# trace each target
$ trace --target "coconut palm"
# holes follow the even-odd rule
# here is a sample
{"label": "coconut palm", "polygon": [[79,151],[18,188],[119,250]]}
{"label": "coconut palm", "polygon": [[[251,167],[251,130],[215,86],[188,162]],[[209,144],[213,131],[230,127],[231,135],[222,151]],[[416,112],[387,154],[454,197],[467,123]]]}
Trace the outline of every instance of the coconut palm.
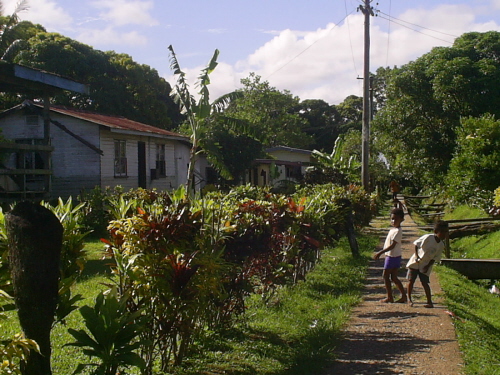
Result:
{"label": "coconut palm", "polygon": [[14,11],[11,15],[7,16],[4,15],[3,2],[0,0],[0,60],[11,61],[21,46],[22,42],[22,29],[24,29],[24,25],[19,22],[19,13],[28,9],[28,5],[27,0],[22,0],[18,2]]}

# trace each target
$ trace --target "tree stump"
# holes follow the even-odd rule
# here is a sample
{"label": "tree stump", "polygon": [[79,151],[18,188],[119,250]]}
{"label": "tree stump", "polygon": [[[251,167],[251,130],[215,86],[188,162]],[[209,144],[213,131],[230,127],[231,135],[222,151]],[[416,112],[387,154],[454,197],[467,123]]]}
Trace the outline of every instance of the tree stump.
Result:
{"label": "tree stump", "polygon": [[62,244],[63,228],[57,217],[48,209],[38,204],[26,201],[18,203],[11,212],[6,215],[6,226],[8,238],[10,268],[12,277],[15,302],[22,330],[27,338],[35,340],[40,348],[40,354],[32,350],[25,362],[21,363],[21,371],[23,375],[48,375],[52,374],[50,360],[51,354],[50,333],[54,319],[58,297],[59,263]]}

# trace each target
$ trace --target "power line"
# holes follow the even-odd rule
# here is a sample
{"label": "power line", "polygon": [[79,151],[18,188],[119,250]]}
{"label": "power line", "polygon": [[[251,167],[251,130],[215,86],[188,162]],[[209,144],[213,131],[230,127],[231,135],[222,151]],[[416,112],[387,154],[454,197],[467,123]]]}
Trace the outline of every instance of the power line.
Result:
{"label": "power line", "polygon": [[[284,64],[279,68],[273,72],[268,75],[266,79],[267,80],[268,78],[281,70],[300,56],[313,46],[318,42],[324,38],[318,38],[318,39],[304,49],[294,57]],[[351,14],[355,11],[353,10],[332,27],[328,30],[326,31],[329,33],[341,23]]]}
{"label": "power line", "polygon": [[[454,38],[458,38],[458,36],[440,31],[432,29],[416,24],[403,20],[393,17],[389,14],[387,14],[379,10],[378,9],[377,13],[380,14],[387,16],[388,18],[380,16],[379,17],[381,18],[397,24],[401,26],[405,27],[413,31],[419,32],[422,33],[418,30],[409,27],[401,23],[403,23],[407,24],[418,28],[427,30],[444,35],[450,36]],[[427,35],[429,35],[424,33],[422,34]],[[437,39],[441,40],[442,39],[436,38]],[[398,21],[400,22],[395,22]]]}
{"label": "power line", "polygon": [[442,39],[429,34],[428,34],[416,29],[414,29],[403,24],[397,22],[392,19],[387,18],[379,16],[380,18],[385,19],[389,21],[399,25],[413,31],[427,36],[435,39],[438,40],[442,41],[446,43],[453,44],[453,42],[451,42],[448,40]]}
{"label": "power line", "polygon": [[347,20],[346,22],[348,29],[350,46],[354,69],[357,76],[358,75],[359,77],[359,73],[358,73],[355,59],[354,54],[352,40],[351,35],[350,24],[348,19],[347,10],[347,0],[344,1],[345,7],[346,15],[345,19]]}
{"label": "power line", "polygon": [[[386,60],[386,66],[388,66],[389,57],[390,45],[391,26],[391,22],[388,23],[387,43]],[[392,0],[390,0],[389,3],[389,18],[391,13],[392,7]],[[379,10],[378,12],[380,12]]]}

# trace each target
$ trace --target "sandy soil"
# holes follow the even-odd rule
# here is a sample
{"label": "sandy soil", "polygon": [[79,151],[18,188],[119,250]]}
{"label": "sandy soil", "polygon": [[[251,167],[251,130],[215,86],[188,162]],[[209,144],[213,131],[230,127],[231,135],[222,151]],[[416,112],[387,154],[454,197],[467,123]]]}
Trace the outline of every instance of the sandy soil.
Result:
{"label": "sandy soil", "polygon": [[[390,304],[378,302],[386,296],[382,278],[383,258],[370,263],[363,302],[355,308],[349,325],[345,328],[344,339],[337,349],[338,359],[332,367],[326,371],[324,375],[387,374],[423,374],[427,375],[438,374],[462,374],[463,364],[451,318],[442,302],[442,294],[436,274],[431,273],[431,289],[433,294],[434,308],[424,308],[425,296],[419,281],[416,281],[413,296],[414,306],[394,303]],[[417,226],[410,216],[406,216],[403,226],[403,264],[407,261],[414,249],[413,241],[419,237]],[[379,229],[373,227],[368,229],[380,233],[381,247],[389,228],[389,217],[379,219],[386,221],[385,228]],[[399,276],[406,288],[405,270],[401,268]],[[394,297],[399,299],[399,292],[394,287]]]}

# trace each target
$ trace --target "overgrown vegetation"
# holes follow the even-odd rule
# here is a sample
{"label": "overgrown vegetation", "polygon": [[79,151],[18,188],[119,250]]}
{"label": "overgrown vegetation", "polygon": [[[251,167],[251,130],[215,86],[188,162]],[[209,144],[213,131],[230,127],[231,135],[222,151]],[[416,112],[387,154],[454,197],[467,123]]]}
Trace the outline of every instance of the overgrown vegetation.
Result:
{"label": "overgrown vegetation", "polygon": [[[324,185],[303,189],[294,196],[288,197],[250,186],[237,188],[227,195],[213,192],[200,199],[188,198],[185,190],[181,189],[171,194],[140,190],[120,194],[109,199],[109,216],[116,218],[110,222],[106,253],[111,270],[110,280],[90,292],[93,299],[100,290],[94,306],[87,300],[82,304],[83,295],[70,293],[81,288],[72,286],[75,280],[83,285],[91,281],[83,268],[87,262],[82,242],[86,234],[80,214],[87,202],[75,205],[69,200],[50,207],[64,226],[63,260],[61,267],[60,315],[58,321],[68,324],[73,341],[66,336],[64,343],[83,348],[83,353],[95,359],[78,361],[77,373],[93,366],[95,373],[113,374],[135,365],[142,374],[167,373],[181,367],[186,358],[191,358],[197,345],[234,327],[235,322],[247,316],[248,306],[274,306],[276,299],[285,300],[286,288],[299,288],[322,259],[321,253],[326,246],[334,245],[343,235],[346,217],[352,216],[356,227],[366,225],[374,211],[374,201],[361,188]],[[72,311],[79,306],[84,325],[70,326]],[[362,258],[350,255],[354,262],[362,262]],[[91,200],[101,206],[102,200]]]}

